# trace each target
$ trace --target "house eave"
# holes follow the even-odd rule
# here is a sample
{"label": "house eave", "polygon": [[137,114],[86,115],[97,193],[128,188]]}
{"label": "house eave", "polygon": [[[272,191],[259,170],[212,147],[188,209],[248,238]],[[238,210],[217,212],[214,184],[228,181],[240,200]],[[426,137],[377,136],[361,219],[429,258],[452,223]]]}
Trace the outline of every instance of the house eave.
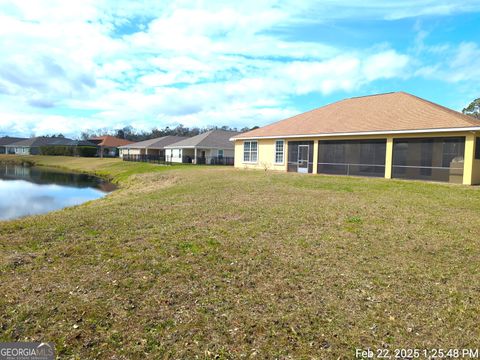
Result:
{"label": "house eave", "polygon": [[[193,148],[202,149],[228,149],[224,147],[220,147],[204,146],[197,145],[195,146],[166,146],[165,149],[195,149]],[[227,148],[232,150],[234,149],[232,148]]]}
{"label": "house eave", "polygon": [[480,131],[480,126],[476,127],[441,128],[429,129],[400,130],[380,131],[352,132],[325,133],[307,134],[279,135],[269,136],[249,136],[230,138],[230,141],[242,140],[261,139],[273,139],[296,138],[328,137],[343,136],[358,136],[381,135],[411,134],[432,133],[456,132],[475,131]]}

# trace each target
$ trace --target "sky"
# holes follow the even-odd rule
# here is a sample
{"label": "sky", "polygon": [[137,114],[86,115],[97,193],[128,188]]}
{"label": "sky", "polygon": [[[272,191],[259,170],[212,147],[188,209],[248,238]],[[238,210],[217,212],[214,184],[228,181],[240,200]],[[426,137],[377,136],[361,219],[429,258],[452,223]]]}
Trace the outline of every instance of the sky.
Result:
{"label": "sky", "polygon": [[142,130],[180,125],[191,127],[228,126],[241,128],[264,125],[344,98],[394,91],[405,91],[459,111],[480,94],[480,0],[445,1],[441,0],[410,0],[400,1],[368,0],[279,1],[269,0],[218,1],[32,0],[18,1],[0,0],[0,135],[27,136],[60,133],[74,137],[87,130],[117,129],[129,126]]}

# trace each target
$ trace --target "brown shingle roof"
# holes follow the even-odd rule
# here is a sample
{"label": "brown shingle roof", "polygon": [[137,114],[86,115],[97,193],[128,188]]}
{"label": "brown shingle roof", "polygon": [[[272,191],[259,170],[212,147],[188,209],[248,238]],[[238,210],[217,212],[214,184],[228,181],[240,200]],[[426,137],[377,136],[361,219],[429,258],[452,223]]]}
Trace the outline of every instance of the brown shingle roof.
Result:
{"label": "brown shingle roof", "polygon": [[299,135],[342,134],[346,133],[412,131],[419,130],[476,127],[480,127],[480,121],[439,105],[404,92],[389,93],[346,99],[286,119],[233,137],[233,139],[238,138],[275,137]]}
{"label": "brown shingle roof", "polygon": [[88,140],[96,143],[97,145],[107,147],[118,147],[123,145],[127,145],[132,143],[132,141],[127,140],[118,138],[111,136],[99,136],[101,137],[96,137],[89,139]]}
{"label": "brown shingle roof", "polygon": [[157,138],[145,140],[140,142],[132,143],[127,145],[121,146],[118,148],[127,149],[146,149],[144,148],[153,149],[163,149],[169,145],[188,138],[189,137],[175,136],[166,136]]}
{"label": "brown shingle roof", "polygon": [[7,136],[5,137],[0,137],[0,146],[8,145],[19,141],[26,140],[26,138],[11,137]]}
{"label": "brown shingle roof", "polygon": [[233,149],[234,145],[228,140],[233,136],[238,134],[239,132],[216,129],[217,130],[212,130],[186,139],[172,144],[165,148],[192,148],[197,147],[220,149]]}
{"label": "brown shingle roof", "polygon": [[8,147],[31,147],[54,146],[96,146],[96,144],[88,141],[82,140],[75,140],[63,137],[46,137],[42,136],[40,137],[36,137],[25,139],[6,145]]}

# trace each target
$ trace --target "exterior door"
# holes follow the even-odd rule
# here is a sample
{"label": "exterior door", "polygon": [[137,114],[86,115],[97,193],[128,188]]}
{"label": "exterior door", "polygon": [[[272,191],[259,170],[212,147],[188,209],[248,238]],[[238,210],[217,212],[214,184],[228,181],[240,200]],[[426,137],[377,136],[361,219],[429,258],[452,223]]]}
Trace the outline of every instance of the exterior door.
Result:
{"label": "exterior door", "polygon": [[298,167],[297,169],[298,173],[308,173],[309,152],[309,145],[299,145],[298,148]]}

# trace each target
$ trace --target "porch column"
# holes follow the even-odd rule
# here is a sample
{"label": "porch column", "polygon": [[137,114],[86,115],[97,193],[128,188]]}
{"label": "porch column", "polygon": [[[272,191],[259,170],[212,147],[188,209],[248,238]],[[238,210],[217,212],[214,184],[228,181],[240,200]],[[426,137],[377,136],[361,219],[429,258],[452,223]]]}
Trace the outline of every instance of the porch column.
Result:
{"label": "porch column", "polygon": [[[288,171],[288,160],[289,162],[288,155],[288,143],[287,139],[285,139],[284,144],[284,169],[287,173]],[[241,158],[242,156],[241,160],[243,160],[243,146],[242,144]],[[235,157],[235,162],[236,160],[236,155]]]}
{"label": "porch column", "polygon": [[197,147],[194,147],[194,164],[197,164]]}
{"label": "porch column", "polygon": [[391,137],[387,137],[386,148],[385,170],[385,178],[387,179],[391,179],[392,177],[392,172],[393,152],[393,137],[389,136]]}
{"label": "porch column", "polygon": [[314,140],[313,149],[313,168],[312,170],[313,174],[317,174],[318,164],[318,150],[319,144],[318,140]]}
{"label": "porch column", "polygon": [[475,154],[475,133],[470,133],[466,135],[465,143],[464,158],[464,162],[463,185],[472,185],[473,175],[473,169]]}

